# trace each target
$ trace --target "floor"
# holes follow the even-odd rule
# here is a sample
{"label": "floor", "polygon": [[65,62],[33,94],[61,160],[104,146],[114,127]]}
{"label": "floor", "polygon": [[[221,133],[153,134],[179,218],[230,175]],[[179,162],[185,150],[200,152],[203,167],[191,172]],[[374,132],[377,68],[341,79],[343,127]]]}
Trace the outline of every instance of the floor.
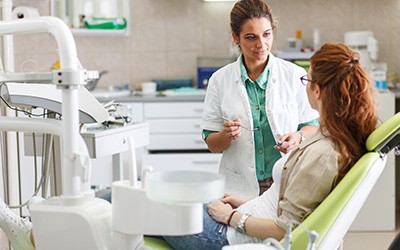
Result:
{"label": "floor", "polygon": [[396,236],[398,232],[361,232],[363,233],[357,232],[348,232],[344,239],[344,250],[360,250],[358,249],[367,250],[387,250],[393,240]]}
{"label": "floor", "polygon": [[8,245],[8,243],[4,234],[2,230],[0,230],[0,250],[9,250]]}
{"label": "floor", "polygon": [[[397,234],[397,232],[365,232],[361,233],[357,232],[351,232],[346,235],[344,242],[344,250],[387,250],[389,246]],[[7,242],[5,236],[0,229],[0,250],[9,250]]]}

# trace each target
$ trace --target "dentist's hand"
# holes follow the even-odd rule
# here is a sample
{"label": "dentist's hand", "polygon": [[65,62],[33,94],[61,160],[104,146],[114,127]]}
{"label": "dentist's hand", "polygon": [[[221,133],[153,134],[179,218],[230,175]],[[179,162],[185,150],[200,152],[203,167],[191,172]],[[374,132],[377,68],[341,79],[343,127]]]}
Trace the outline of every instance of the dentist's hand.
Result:
{"label": "dentist's hand", "polygon": [[235,119],[233,120],[228,120],[223,123],[223,129],[221,132],[227,137],[231,139],[232,140],[234,140],[240,137],[241,135],[241,120],[239,119]]}
{"label": "dentist's hand", "polygon": [[208,147],[211,152],[222,152],[228,148],[234,140],[238,139],[241,135],[241,120],[239,119],[230,120],[226,118],[222,117],[223,123],[222,121],[223,126],[221,130],[217,133],[212,133],[207,136],[206,141]]}
{"label": "dentist's hand", "polygon": [[282,136],[278,141],[274,148],[285,154],[289,152],[289,151],[293,149],[293,147],[299,144],[301,139],[299,133],[295,132],[291,133],[289,133],[285,135]]}

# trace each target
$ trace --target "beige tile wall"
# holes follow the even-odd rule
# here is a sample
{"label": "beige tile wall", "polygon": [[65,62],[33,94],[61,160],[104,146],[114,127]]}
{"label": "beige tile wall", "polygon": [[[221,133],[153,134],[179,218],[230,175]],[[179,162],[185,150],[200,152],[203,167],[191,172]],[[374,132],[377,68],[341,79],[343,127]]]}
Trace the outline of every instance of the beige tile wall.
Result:
{"label": "beige tile wall", "polygon": [[[110,85],[121,85],[127,83],[137,85],[141,82],[157,78],[196,78],[196,57],[201,56],[228,56],[231,45],[229,23],[229,13],[234,3],[206,3],[201,0],[131,0],[130,11],[130,37],[76,37],[76,41],[80,60],[86,69],[109,70],[108,74],[98,84],[103,87]],[[400,0],[274,0],[268,1],[279,23],[274,45],[275,50],[285,47],[287,38],[293,37],[297,28],[302,31],[305,45],[312,45],[312,35],[315,28],[319,29],[322,42],[342,42],[344,32],[355,30],[372,30],[379,41],[380,49],[380,60],[388,63],[390,72],[399,72],[400,51],[398,47],[400,43]],[[34,35],[32,41],[25,36],[15,36],[16,69],[27,70],[31,69],[46,70],[58,59],[55,43],[48,35]],[[15,0],[14,5],[25,5],[38,7],[43,15],[49,14],[49,0],[30,1],[26,0]]]}

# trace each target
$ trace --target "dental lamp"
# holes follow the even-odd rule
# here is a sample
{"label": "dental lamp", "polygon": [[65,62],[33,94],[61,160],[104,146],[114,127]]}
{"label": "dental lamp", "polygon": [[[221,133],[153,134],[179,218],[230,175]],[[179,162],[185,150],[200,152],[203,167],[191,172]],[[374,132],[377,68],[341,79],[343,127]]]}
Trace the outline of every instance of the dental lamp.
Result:
{"label": "dental lamp", "polygon": [[[177,235],[199,233],[202,229],[202,204],[223,197],[225,181],[223,176],[211,173],[173,171],[175,172],[151,172],[147,166],[141,182],[137,180],[136,169],[136,162],[133,139],[129,139],[129,149],[131,158],[130,179],[113,183],[113,205],[102,199],[95,198],[93,191],[89,189],[91,165],[87,149],[79,133],[79,110],[88,114],[98,113],[83,108],[92,104],[84,104],[85,99],[80,97],[84,85],[90,77],[90,73],[80,66],[74,40],[70,30],[63,21],[55,17],[40,17],[27,19],[0,22],[0,35],[47,32],[54,36],[59,50],[61,68],[50,73],[16,73],[0,75],[0,82],[9,82],[2,87],[2,94],[8,101],[22,105],[40,105],[50,109],[57,109],[56,105],[61,105],[62,120],[0,117],[0,129],[12,131],[29,131],[36,130],[59,135],[62,141],[62,163],[61,167],[62,187],[62,195],[31,205],[30,211],[37,250],[101,249],[106,250],[124,250],[139,249],[143,247],[143,234],[156,235]],[[19,86],[12,84],[16,82],[28,82],[41,83],[46,82],[50,79],[55,88],[26,84]],[[53,93],[58,92],[62,95],[49,97],[49,93],[45,94],[37,92],[34,87],[52,89]],[[91,119],[101,120],[103,111],[97,115]]]}

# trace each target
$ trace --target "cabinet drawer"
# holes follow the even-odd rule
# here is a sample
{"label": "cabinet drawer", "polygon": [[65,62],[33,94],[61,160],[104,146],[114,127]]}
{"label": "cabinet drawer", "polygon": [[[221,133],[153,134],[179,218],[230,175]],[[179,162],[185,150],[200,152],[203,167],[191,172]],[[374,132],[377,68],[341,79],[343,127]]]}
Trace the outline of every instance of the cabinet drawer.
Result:
{"label": "cabinet drawer", "polygon": [[200,150],[208,148],[206,144],[202,139],[200,133],[196,134],[185,134],[153,135],[150,136],[150,142],[146,149],[150,150]]}
{"label": "cabinet drawer", "polygon": [[151,119],[147,120],[149,124],[149,128],[150,134],[160,134],[183,133],[181,134],[188,133],[192,133],[198,135],[202,134],[201,133],[200,124],[200,119],[189,118],[187,119],[156,119],[158,120]]}
{"label": "cabinet drawer", "polygon": [[219,165],[222,154],[206,153],[189,153],[187,154],[151,154],[143,155],[142,162],[143,166],[152,166],[155,171],[160,171],[183,170],[203,171],[214,172],[218,172]]}
{"label": "cabinet drawer", "polygon": [[203,102],[180,102],[178,103],[145,103],[144,107],[144,111],[145,119],[152,118],[182,118],[197,117],[201,117],[203,110]]}
{"label": "cabinet drawer", "polygon": [[133,121],[137,123],[138,122],[143,122],[144,120],[143,103],[125,103],[125,105],[127,105],[128,110],[131,116]]}

